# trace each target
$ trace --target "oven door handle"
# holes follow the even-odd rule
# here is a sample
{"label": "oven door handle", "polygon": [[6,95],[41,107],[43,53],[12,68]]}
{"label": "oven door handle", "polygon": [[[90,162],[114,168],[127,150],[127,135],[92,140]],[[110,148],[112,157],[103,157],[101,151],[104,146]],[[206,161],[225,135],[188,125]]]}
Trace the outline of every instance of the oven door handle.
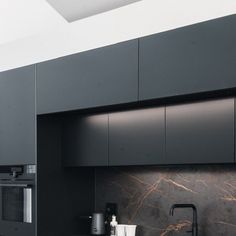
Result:
{"label": "oven door handle", "polygon": [[0,183],[0,187],[19,187],[26,188],[31,186],[29,184],[19,183]]}

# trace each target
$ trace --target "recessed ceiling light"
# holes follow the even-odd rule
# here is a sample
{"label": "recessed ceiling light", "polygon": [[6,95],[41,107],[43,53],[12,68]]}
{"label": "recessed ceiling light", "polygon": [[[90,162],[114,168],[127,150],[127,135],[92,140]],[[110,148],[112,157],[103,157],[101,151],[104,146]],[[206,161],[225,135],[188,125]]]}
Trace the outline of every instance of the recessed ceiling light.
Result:
{"label": "recessed ceiling light", "polygon": [[50,5],[69,22],[71,22],[87,17],[107,11],[127,5],[141,0],[47,0]]}

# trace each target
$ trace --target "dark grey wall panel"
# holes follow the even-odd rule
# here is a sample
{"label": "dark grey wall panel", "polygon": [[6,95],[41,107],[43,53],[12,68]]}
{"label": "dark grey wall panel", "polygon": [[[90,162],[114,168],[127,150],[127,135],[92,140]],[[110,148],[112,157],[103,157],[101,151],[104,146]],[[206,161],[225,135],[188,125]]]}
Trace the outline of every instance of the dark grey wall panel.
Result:
{"label": "dark grey wall panel", "polygon": [[201,92],[236,87],[236,33],[235,29],[236,23],[236,15],[230,16],[205,22],[166,32],[146,37],[140,39],[140,82],[139,99],[142,100]]}
{"label": "dark grey wall panel", "polygon": [[61,150],[62,146],[61,131],[62,126],[60,119],[46,116],[48,117],[39,117],[37,125],[38,130],[37,135],[38,140],[37,145],[38,162],[37,169],[37,218],[37,236],[55,236],[89,235],[89,231],[90,225],[88,220],[81,221],[79,217],[81,216],[90,215],[94,210],[94,189],[95,191],[94,182],[94,172],[93,168],[80,169],[78,168],[65,168],[62,163],[62,157]]}
{"label": "dark grey wall panel", "polygon": [[20,222],[0,221],[0,235],[3,236],[7,235],[8,236],[17,236],[21,235],[28,236],[36,236],[35,233],[35,225],[33,224],[23,224]]}
{"label": "dark grey wall panel", "polygon": [[210,101],[188,104],[172,106],[167,107],[166,112],[166,152],[165,163],[170,164],[206,163],[234,163],[234,99],[224,99],[222,100]]}
{"label": "dark grey wall panel", "polygon": [[21,68],[0,73],[0,144],[0,165],[11,165],[34,164],[35,162],[35,87],[35,65]]}
{"label": "dark grey wall panel", "polygon": [[108,166],[108,114],[100,115],[92,115],[79,117],[77,116],[69,118],[64,121],[63,130],[63,143],[62,147],[63,151],[63,161],[66,166]]}
{"label": "dark grey wall panel", "polygon": [[113,113],[109,115],[109,165],[141,165],[162,164],[164,156],[165,138],[165,108],[149,108],[151,109],[146,109]]}
{"label": "dark grey wall panel", "polygon": [[72,110],[83,108],[123,103],[137,101],[138,93],[138,40],[134,40],[122,43],[81,53],[42,63],[38,64],[37,69],[37,87],[38,109],[38,114]]}

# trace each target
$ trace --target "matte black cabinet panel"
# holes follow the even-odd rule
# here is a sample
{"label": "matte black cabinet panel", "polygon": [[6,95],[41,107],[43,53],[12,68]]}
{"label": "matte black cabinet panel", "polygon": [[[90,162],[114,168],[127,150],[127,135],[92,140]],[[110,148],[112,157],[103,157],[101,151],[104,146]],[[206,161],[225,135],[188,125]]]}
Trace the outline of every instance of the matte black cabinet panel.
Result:
{"label": "matte black cabinet panel", "polygon": [[0,73],[0,147],[0,165],[12,165],[35,164],[35,66],[29,66],[21,68],[3,72]]}
{"label": "matte black cabinet panel", "polygon": [[146,165],[159,164],[163,163],[164,154],[165,146],[165,108],[149,108],[151,109],[146,109],[113,113],[109,115],[109,165]]}
{"label": "matte black cabinet panel", "polygon": [[139,99],[141,100],[158,98],[179,95],[210,91],[236,87],[236,33],[235,29],[236,21],[236,15],[230,16],[197,24],[174,30],[146,37],[140,39],[140,64]]}
{"label": "matte black cabinet panel", "polygon": [[138,40],[134,40],[122,43],[89,51],[38,64],[37,69],[37,92],[38,114],[57,112],[108,105],[137,101],[138,97]]}
{"label": "matte black cabinet panel", "polygon": [[223,100],[210,101],[172,106],[166,108],[166,151],[165,164],[178,164],[201,163],[234,163],[234,99],[225,99]]}
{"label": "matte black cabinet panel", "polygon": [[[37,158],[38,156],[37,175],[37,236],[61,236],[84,235],[89,235],[90,224],[90,220],[80,220],[79,216],[89,215],[94,211],[95,181],[93,168],[64,168],[62,164],[62,158],[61,147],[63,147],[62,140],[61,120],[60,117],[50,116],[38,116],[37,125],[38,130],[37,135]],[[20,234],[19,236],[26,236]]]}
{"label": "matte black cabinet panel", "polygon": [[33,224],[25,224],[7,221],[1,221],[0,224],[1,235],[4,236],[22,236],[20,235],[29,236],[36,236],[35,233],[35,228],[34,230],[35,225]]}
{"label": "matte black cabinet panel", "polygon": [[90,116],[70,118],[65,121],[63,127],[63,140],[62,145],[64,165],[68,166],[108,166],[108,115],[90,115]]}

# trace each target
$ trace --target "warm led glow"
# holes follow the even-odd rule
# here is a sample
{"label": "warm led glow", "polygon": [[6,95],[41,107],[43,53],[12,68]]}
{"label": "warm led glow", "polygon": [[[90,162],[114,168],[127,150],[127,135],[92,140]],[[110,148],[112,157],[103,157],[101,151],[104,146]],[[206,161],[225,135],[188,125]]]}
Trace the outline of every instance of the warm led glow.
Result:
{"label": "warm led glow", "polygon": [[158,122],[157,118],[162,119],[162,116],[160,116],[160,117],[156,115],[159,110],[163,108],[156,107],[158,108],[149,108],[133,110],[125,111],[110,113],[112,116],[112,120],[114,124],[118,127],[122,128],[125,124],[129,124],[129,126],[133,126],[136,127],[139,123],[141,121],[145,120],[151,122],[151,121]]}
{"label": "warm led glow", "polygon": [[[106,116],[106,114],[97,114],[99,115],[90,115],[85,118],[85,122],[89,124],[91,127],[91,125],[95,127],[103,126],[104,124],[104,115]],[[108,122],[108,117],[107,120]]]}

